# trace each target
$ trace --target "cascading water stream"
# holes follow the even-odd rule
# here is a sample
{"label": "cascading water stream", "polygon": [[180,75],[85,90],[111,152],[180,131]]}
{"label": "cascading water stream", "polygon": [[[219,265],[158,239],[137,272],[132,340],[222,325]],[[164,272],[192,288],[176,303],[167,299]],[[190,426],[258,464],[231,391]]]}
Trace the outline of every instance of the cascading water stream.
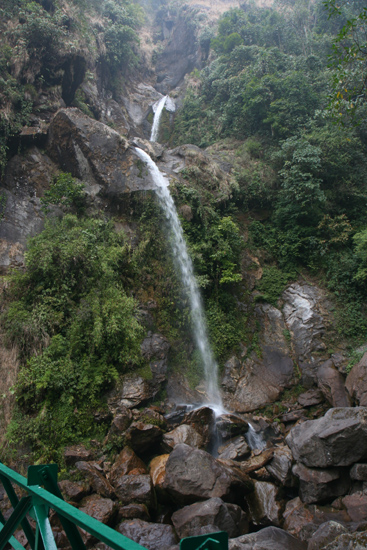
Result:
{"label": "cascading water stream", "polygon": [[156,107],[156,109],[154,115],[152,127],[151,131],[150,140],[152,142],[156,142],[158,138],[159,128],[160,121],[164,106],[165,106],[167,99],[167,95],[160,99]]}
{"label": "cascading water stream", "polygon": [[169,191],[169,181],[160,171],[157,166],[147,153],[136,147],[136,152],[142,161],[146,163],[149,171],[156,186],[156,192],[170,228],[171,238],[172,254],[180,276],[184,291],[187,295],[190,305],[193,335],[203,363],[208,403],[217,416],[225,412],[223,407],[218,384],[218,368],[213,356],[209,342],[201,297],[195,278],[192,263],[187,248],[175,205]]}

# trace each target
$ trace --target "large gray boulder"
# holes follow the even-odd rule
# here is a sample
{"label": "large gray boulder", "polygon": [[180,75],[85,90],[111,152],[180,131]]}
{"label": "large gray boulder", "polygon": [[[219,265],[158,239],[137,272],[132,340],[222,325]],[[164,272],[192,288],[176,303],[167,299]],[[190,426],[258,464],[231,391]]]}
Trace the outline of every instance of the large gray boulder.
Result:
{"label": "large gray boulder", "polygon": [[292,473],[292,469],[293,459],[292,454],[290,450],[287,446],[282,446],[280,447],[276,447],[273,452],[273,458],[266,466],[267,471],[280,483],[284,486],[291,487],[295,485],[295,479]]}
{"label": "large gray boulder", "polygon": [[350,485],[350,481],[348,473],[339,468],[319,469],[314,469],[308,468],[299,462],[293,468],[293,472],[299,479],[299,494],[302,501],[306,503],[312,503],[325,501],[346,494]]}
{"label": "large gray boulder", "polygon": [[247,476],[222,465],[207,452],[190,447],[184,444],[178,444],[167,459],[165,478],[163,487],[175,502],[182,504],[190,504],[194,502],[215,497],[221,498],[225,501],[244,504],[244,496],[253,489],[253,483]]}
{"label": "large gray boulder", "polygon": [[121,195],[134,191],[152,189],[156,188],[146,168],[129,146],[128,140],[108,126],[92,119],[75,108],[59,109],[52,121],[49,130],[48,152],[52,159],[65,171],[69,172],[74,176],[89,184],[90,193],[94,195],[101,194],[115,201]]}
{"label": "large gray boulder", "polygon": [[256,525],[264,525],[262,526],[273,525],[280,526],[281,514],[281,503],[277,500],[279,489],[272,483],[260,481],[254,481],[254,491],[247,496],[247,500],[252,521]]}
{"label": "large gray boulder", "polygon": [[294,458],[311,468],[326,468],[332,466],[347,466],[367,459],[367,408],[362,407],[354,408],[339,408],[331,409],[322,417],[318,419],[301,423],[293,427],[286,439],[287,444],[291,448]]}
{"label": "large gray boulder", "polygon": [[333,361],[329,359],[317,370],[317,379],[318,385],[325,397],[332,407],[346,407],[350,406],[350,399],[345,388],[344,379],[340,372],[334,367]]}
{"label": "large gray boulder", "polygon": [[324,548],[329,543],[334,541],[337,537],[343,534],[347,533],[347,529],[341,524],[333,521],[329,521],[322,524],[312,536],[309,541],[307,550],[320,550],[320,548]]}
{"label": "large gray boulder", "polygon": [[299,540],[280,528],[274,527],[268,527],[255,533],[244,535],[234,539],[229,540],[229,550],[307,550],[307,543]]}
{"label": "large gray boulder", "polygon": [[172,515],[172,522],[180,538],[202,534],[202,528],[209,525],[215,527],[215,531],[227,531],[230,537],[236,537],[248,531],[248,521],[245,514],[239,506],[223,502],[223,500],[217,497],[205,501],[192,504],[177,511]]}

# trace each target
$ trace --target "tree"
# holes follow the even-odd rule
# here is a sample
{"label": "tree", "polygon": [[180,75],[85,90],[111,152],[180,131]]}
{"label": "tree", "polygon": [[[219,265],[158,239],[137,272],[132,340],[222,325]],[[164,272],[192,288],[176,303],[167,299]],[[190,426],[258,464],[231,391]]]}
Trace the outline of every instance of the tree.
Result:
{"label": "tree", "polygon": [[337,4],[336,0],[327,0],[323,3],[329,14],[329,18],[347,15],[347,20],[337,35],[332,48],[331,61],[330,65],[334,70],[332,88],[329,107],[334,116],[340,119],[344,124],[345,115],[355,117],[358,108],[366,101],[367,93],[367,8],[361,0],[350,2],[343,0]]}

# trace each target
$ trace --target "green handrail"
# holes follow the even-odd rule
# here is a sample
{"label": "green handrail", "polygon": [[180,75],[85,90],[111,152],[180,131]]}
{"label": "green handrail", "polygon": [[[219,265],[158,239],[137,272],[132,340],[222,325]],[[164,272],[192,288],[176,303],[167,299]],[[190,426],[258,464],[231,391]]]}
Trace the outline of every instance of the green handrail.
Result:
{"label": "green handrail", "polygon": [[[20,524],[32,550],[57,550],[56,544],[48,517],[50,508],[56,511],[73,550],[85,550],[85,546],[77,526],[115,550],[148,550],[142,546],[76,508],[64,500],[57,484],[57,474],[58,466],[54,464],[29,467],[27,479],[6,466],[0,463],[0,478],[14,510],[6,522],[0,511],[0,550],[8,543],[16,550],[25,550],[23,546],[12,536]],[[228,533],[220,532],[196,537],[188,537],[180,541],[180,550],[228,550]],[[19,499],[13,487],[13,482],[26,492],[26,496]],[[35,532],[32,528],[27,518],[27,514],[36,522]]]}

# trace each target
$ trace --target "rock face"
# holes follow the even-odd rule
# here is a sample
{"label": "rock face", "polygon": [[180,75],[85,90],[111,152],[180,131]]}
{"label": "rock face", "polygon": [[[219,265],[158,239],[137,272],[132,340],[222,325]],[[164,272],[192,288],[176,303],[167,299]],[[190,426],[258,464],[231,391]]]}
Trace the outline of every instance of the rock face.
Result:
{"label": "rock face", "polygon": [[247,499],[249,506],[252,520],[255,525],[273,525],[280,526],[280,521],[281,505],[277,500],[278,488],[271,483],[256,481],[254,485],[255,488],[254,492],[248,495]]}
{"label": "rock face", "polygon": [[172,521],[177,533],[180,538],[202,534],[202,528],[210,525],[215,530],[219,531],[223,530],[228,532],[229,537],[236,537],[247,532],[248,522],[244,513],[239,506],[224,503],[220,498],[213,498],[206,501],[193,504],[185,507],[179,510],[172,515]]}
{"label": "rock face", "polygon": [[243,476],[242,478],[229,469],[221,465],[210,455],[204,451],[198,450],[190,447],[184,443],[176,446],[173,452],[171,453],[166,465],[166,474],[163,486],[175,501],[182,504],[190,504],[196,501],[217,497],[229,502],[243,502],[243,498],[252,488],[252,483]]}
{"label": "rock face", "polygon": [[358,405],[363,406],[367,406],[367,353],[365,353],[362,358],[360,362],[355,365],[347,377],[346,382],[346,387],[348,391],[350,396],[355,400]]}
{"label": "rock face", "polygon": [[325,416],[313,421],[309,421],[296,425],[291,431],[286,440],[293,453],[295,460],[300,461],[308,467],[325,468],[332,466],[347,466],[367,458],[367,409],[362,407],[342,408],[330,409]]}
{"label": "rock face", "polygon": [[303,502],[308,503],[321,502],[327,500],[346,494],[349,488],[350,484],[349,476],[340,469],[336,468],[330,469],[310,469],[299,463],[293,467],[293,473],[300,479],[300,496]]}
{"label": "rock face", "polygon": [[285,303],[283,310],[286,323],[291,333],[297,361],[302,372],[302,381],[304,385],[312,385],[316,379],[316,370],[320,363],[320,359],[315,358],[314,352],[321,352],[325,349],[325,345],[322,341],[322,337],[325,330],[325,322],[322,307],[324,299],[321,290],[316,287],[294,283],[283,293],[282,297]]}
{"label": "rock face", "polygon": [[263,305],[257,310],[257,316],[262,327],[261,346],[261,359],[254,353],[246,360],[239,373],[237,381],[230,377],[227,369],[224,381],[226,385],[226,389],[230,389],[235,384],[236,389],[233,395],[225,395],[225,401],[228,407],[239,412],[249,412],[276,400],[284,389],[290,386],[294,378],[293,363],[287,342],[284,335],[286,328],[281,312],[273,306]]}
{"label": "rock face", "polygon": [[74,108],[60,110],[53,119],[49,131],[48,152],[64,171],[70,172],[74,176],[89,184],[93,195],[100,193],[111,199],[132,191],[154,189],[154,185],[146,168],[130,148],[127,140],[114,130],[102,123],[94,120]]}
{"label": "rock face", "polygon": [[177,444],[183,443],[193,447],[201,448],[203,444],[203,437],[191,426],[184,424],[182,424],[175,429],[163,435],[163,442],[165,449],[169,451],[173,449]]}
{"label": "rock face", "polygon": [[339,523],[333,521],[329,521],[321,525],[310,539],[307,550],[318,550],[324,547],[331,542],[335,540],[338,536],[346,533],[347,531],[345,527]]}

